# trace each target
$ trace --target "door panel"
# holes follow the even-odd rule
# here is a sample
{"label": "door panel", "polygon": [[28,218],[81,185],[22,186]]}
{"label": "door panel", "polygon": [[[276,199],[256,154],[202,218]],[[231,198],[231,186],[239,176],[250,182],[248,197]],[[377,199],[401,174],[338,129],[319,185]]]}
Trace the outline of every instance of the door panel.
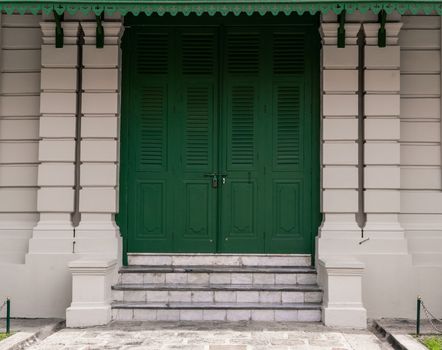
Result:
{"label": "door panel", "polygon": [[[130,97],[128,132],[127,220],[128,252],[210,252],[233,253],[305,253],[311,251],[312,199],[312,175],[311,66],[309,56],[307,27],[283,26],[226,26],[207,27],[175,26],[134,28],[128,29],[132,45]],[[212,183],[213,174],[217,174],[217,183]]]}

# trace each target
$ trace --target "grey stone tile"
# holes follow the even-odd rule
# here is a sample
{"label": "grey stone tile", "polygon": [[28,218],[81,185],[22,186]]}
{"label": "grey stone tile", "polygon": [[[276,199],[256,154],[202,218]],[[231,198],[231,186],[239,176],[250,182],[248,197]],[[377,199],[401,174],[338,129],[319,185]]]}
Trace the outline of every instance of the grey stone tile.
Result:
{"label": "grey stone tile", "polygon": [[207,310],[203,310],[203,318],[204,320],[213,321],[222,321],[226,320],[226,310],[213,309],[209,309]]}
{"label": "grey stone tile", "polygon": [[230,321],[246,321],[251,319],[251,311],[249,310],[234,310],[230,309],[228,310],[227,311],[227,320]]}
{"label": "grey stone tile", "polygon": [[251,273],[232,273],[231,276],[231,283],[234,284],[244,284],[244,285],[253,283],[253,278]]}
{"label": "grey stone tile", "polygon": [[322,293],[320,292],[305,292],[305,302],[318,302],[318,303],[322,301]]}
{"label": "grey stone tile", "polygon": [[304,302],[304,292],[301,292],[289,291],[287,292],[282,292],[282,303],[300,303]]}
{"label": "grey stone tile", "polygon": [[187,274],[185,273],[166,273],[166,283],[177,284],[183,284],[187,283]]}
{"label": "grey stone tile", "polygon": [[124,293],[123,299],[124,301],[133,302],[145,302],[146,300],[146,291],[135,291],[126,290]]}
{"label": "grey stone tile", "polygon": [[180,320],[185,321],[199,321],[203,320],[203,310],[195,310],[189,309],[191,310],[181,310],[180,313]]}
{"label": "grey stone tile", "polygon": [[191,284],[195,284],[208,285],[209,283],[209,274],[207,273],[189,273],[188,276],[188,283]]}
{"label": "grey stone tile", "polygon": [[276,274],[275,277],[275,284],[284,284],[293,285],[297,283],[297,274],[286,273],[282,273],[280,274]]}
{"label": "grey stone tile", "polygon": [[192,302],[214,302],[214,292],[212,291],[193,291],[192,294]]}
{"label": "grey stone tile", "polygon": [[134,320],[141,321],[155,321],[156,319],[157,314],[155,309],[134,309]]}
{"label": "grey stone tile", "polygon": [[321,321],[321,311],[319,310],[298,310],[298,320],[301,322],[317,322]]}
{"label": "grey stone tile", "polygon": [[280,321],[278,322],[285,321],[298,321],[298,310],[275,310],[275,321]]}
{"label": "grey stone tile", "polygon": [[169,291],[169,302],[191,302],[191,292],[189,291]]}
{"label": "grey stone tile", "polygon": [[160,321],[179,321],[180,319],[180,312],[179,310],[169,309],[160,309],[158,310],[157,311],[157,320]]}
{"label": "grey stone tile", "polygon": [[147,291],[146,296],[147,303],[148,302],[167,302],[168,300],[168,291]]}
{"label": "grey stone tile", "polygon": [[215,302],[220,303],[226,302],[227,303],[232,302],[236,302],[236,293],[233,291],[215,291],[214,296]]}
{"label": "grey stone tile", "polygon": [[159,284],[163,284],[167,281],[165,280],[166,274],[164,273],[144,273],[144,283]]}
{"label": "grey stone tile", "polygon": [[274,321],[274,310],[252,310],[252,320],[255,321]]}
{"label": "grey stone tile", "polygon": [[123,273],[121,276],[121,282],[125,284],[139,284],[143,283],[143,274],[139,273]]}
{"label": "grey stone tile", "polygon": [[259,294],[259,298],[261,303],[281,303],[281,292],[277,291],[260,291]]}
{"label": "grey stone tile", "polygon": [[306,274],[298,274],[297,277],[297,283],[300,284],[316,284],[317,282],[317,278],[316,274],[304,273]]}
{"label": "grey stone tile", "polygon": [[229,273],[212,273],[209,278],[210,282],[210,284],[230,284],[231,282],[231,274]]}
{"label": "grey stone tile", "polygon": [[253,284],[257,285],[258,284],[274,284],[275,282],[275,278],[274,274],[270,273],[254,273],[253,276]]}
{"label": "grey stone tile", "polygon": [[238,291],[236,292],[237,296],[237,302],[259,302],[259,292],[257,291]]}
{"label": "grey stone tile", "polygon": [[117,315],[116,319],[122,321],[129,321],[133,319],[133,310],[131,309],[118,309]]}

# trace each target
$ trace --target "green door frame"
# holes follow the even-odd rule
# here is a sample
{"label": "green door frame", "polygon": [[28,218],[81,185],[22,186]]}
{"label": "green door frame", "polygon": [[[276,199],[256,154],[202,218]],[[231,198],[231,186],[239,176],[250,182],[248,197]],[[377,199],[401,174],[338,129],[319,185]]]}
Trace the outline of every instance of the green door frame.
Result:
{"label": "green door frame", "polygon": [[[149,16],[141,15],[137,16],[127,15],[125,19],[125,26],[129,26],[194,25],[217,25],[225,23],[248,26],[264,24],[269,25],[310,25],[314,28],[319,28],[319,16],[303,15],[304,16],[295,15],[287,16],[283,15],[275,16],[270,15],[262,16],[258,15],[246,16],[188,16]],[[122,41],[122,96],[120,142],[119,212],[116,218],[123,240],[123,265],[127,265],[128,231],[128,182],[129,142],[127,142],[129,135],[129,125],[128,116],[133,112],[130,103],[130,85],[133,78],[125,72],[125,67],[134,53],[133,47],[127,44],[127,30]],[[311,113],[313,117],[311,131],[312,146],[311,159],[312,169],[311,178],[312,182],[311,191],[311,228],[309,233],[311,245],[310,253],[315,254],[315,239],[322,216],[320,212],[320,92],[320,42],[319,33],[317,30],[317,40],[313,40],[310,48],[312,52],[310,56],[312,58],[311,65],[318,68],[312,70],[311,85]]]}

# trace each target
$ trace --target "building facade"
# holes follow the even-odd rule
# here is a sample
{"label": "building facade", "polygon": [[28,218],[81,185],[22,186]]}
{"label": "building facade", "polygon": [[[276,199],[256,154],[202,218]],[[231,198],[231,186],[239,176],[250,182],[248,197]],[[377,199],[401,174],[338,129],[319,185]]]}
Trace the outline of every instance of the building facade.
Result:
{"label": "building facade", "polygon": [[[441,76],[441,4],[437,2],[351,2],[339,4],[304,1],[280,4],[261,2],[156,4],[150,1],[107,5],[62,2],[58,4],[1,2],[0,33],[0,273],[0,298],[11,297],[14,317],[66,317],[71,326],[106,323],[118,313],[112,313],[111,287],[117,283],[119,266],[131,265],[131,253],[233,257],[250,253],[263,266],[268,256],[290,257],[308,256],[317,272],[317,281],[323,293],[321,318],[327,325],[364,327],[367,317],[414,317],[416,296],[420,295],[437,315],[442,317],[442,303],[439,290],[442,285]],[[143,255],[149,264],[162,255]]]}

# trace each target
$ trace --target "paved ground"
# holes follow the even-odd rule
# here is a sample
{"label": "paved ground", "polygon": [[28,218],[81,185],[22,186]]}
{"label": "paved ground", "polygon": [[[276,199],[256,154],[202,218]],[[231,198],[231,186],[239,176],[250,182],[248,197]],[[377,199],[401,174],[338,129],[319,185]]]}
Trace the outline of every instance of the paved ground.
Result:
{"label": "paved ground", "polygon": [[319,324],[279,323],[218,323],[214,322],[202,323],[153,323],[129,322],[120,323],[116,322],[104,327],[97,327],[82,329],[65,329],[50,336],[38,344],[31,346],[28,350],[91,350],[95,349],[166,350],[178,349],[183,350],[290,350],[294,349],[305,350],[385,350],[393,349],[388,345],[383,343],[374,335],[367,331],[347,331],[343,332],[329,329]]}

